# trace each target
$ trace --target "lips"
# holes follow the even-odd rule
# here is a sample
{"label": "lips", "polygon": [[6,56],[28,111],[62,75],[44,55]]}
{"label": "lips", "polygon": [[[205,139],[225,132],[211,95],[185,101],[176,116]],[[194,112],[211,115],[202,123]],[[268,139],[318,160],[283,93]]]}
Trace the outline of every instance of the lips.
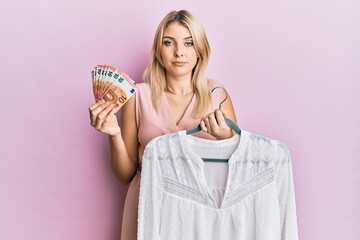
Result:
{"label": "lips", "polygon": [[181,66],[185,64],[187,62],[176,61],[171,63],[176,66]]}

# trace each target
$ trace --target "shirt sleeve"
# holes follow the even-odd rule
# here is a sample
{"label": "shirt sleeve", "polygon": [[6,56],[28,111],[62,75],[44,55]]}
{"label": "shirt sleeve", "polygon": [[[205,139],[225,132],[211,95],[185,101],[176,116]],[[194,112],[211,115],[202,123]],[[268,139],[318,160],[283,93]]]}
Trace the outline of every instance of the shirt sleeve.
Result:
{"label": "shirt sleeve", "polygon": [[154,151],[153,144],[148,144],[144,152],[142,164],[139,199],[138,220],[138,240],[159,240],[161,232],[161,212],[163,195],[161,185],[162,187],[161,178],[161,166],[160,166],[156,151]]}
{"label": "shirt sleeve", "polygon": [[279,204],[280,216],[281,236],[281,240],[298,240],[297,217],[296,213],[295,196],[294,184],[291,157],[289,152],[285,145],[281,143],[277,143],[275,148],[276,176]]}

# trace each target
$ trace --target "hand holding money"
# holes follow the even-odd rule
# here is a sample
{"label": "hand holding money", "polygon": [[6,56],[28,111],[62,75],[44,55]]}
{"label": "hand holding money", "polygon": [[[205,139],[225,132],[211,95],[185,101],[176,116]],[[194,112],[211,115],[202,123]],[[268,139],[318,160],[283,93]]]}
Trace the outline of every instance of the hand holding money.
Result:
{"label": "hand holding money", "polygon": [[120,129],[117,118],[115,114],[134,94],[136,91],[134,85],[134,81],[127,75],[114,67],[105,65],[97,65],[92,72],[93,91],[96,103],[89,107],[91,125],[96,129],[111,136],[114,136],[120,133]]}
{"label": "hand holding money", "polygon": [[119,106],[115,107],[115,105],[102,99],[97,102],[89,107],[90,116],[91,124],[95,129],[111,136],[114,136],[120,133],[120,129],[117,118],[115,114],[121,107],[122,106]]}
{"label": "hand holding money", "polygon": [[116,106],[121,106],[127,102],[133,95],[136,91],[134,85],[134,81],[127,75],[121,71],[112,66],[104,65],[97,65],[91,73],[92,74],[93,90],[94,96],[96,101],[103,99],[107,102],[113,103]]}

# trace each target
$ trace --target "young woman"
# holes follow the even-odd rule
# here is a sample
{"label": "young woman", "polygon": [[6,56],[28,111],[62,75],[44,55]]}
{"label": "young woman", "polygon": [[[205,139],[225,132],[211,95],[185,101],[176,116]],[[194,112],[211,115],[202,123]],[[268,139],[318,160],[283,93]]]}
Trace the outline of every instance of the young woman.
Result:
{"label": "young woman", "polygon": [[120,127],[115,113],[120,109],[102,100],[89,107],[92,126],[103,133],[108,134],[111,152],[111,166],[118,179],[125,184],[130,184],[127,193],[123,215],[121,240],[135,240],[137,236],[137,216],[142,157],[146,144],[156,137],[168,133],[193,129],[200,123],[202,131],[195,136],[210,139],[223,139],[232,137],[234,133],[225,123],[224,116],[236,122],[233,106],[230,98],[221,104],[221,109],[219,109],[220,102],[226,98],[226,92],[220,88],[212,91],[215,87],[222,87],[219,82],[207,79],[205,73],[210,54],[210,47],[204,30],[201,24],[195,16],[186,10],[169,12],[160,23],[155,34],[152,50],[152,59],[144,73],[144,82],[136,85],[137,92],[135,97],[131,98],[121,109]]}

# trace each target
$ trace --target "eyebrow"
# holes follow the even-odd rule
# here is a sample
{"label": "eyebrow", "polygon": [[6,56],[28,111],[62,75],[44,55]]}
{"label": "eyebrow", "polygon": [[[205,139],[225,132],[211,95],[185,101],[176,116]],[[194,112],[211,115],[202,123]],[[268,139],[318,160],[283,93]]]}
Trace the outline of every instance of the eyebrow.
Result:
{"label": "eyebrow", "polygon": [[[176,39],[174,37],[166,36],[164,36],[163,39],[165,38]],[[192,39],[192,36],[188,36],[190,37],[183,38],[186,39]]]}

